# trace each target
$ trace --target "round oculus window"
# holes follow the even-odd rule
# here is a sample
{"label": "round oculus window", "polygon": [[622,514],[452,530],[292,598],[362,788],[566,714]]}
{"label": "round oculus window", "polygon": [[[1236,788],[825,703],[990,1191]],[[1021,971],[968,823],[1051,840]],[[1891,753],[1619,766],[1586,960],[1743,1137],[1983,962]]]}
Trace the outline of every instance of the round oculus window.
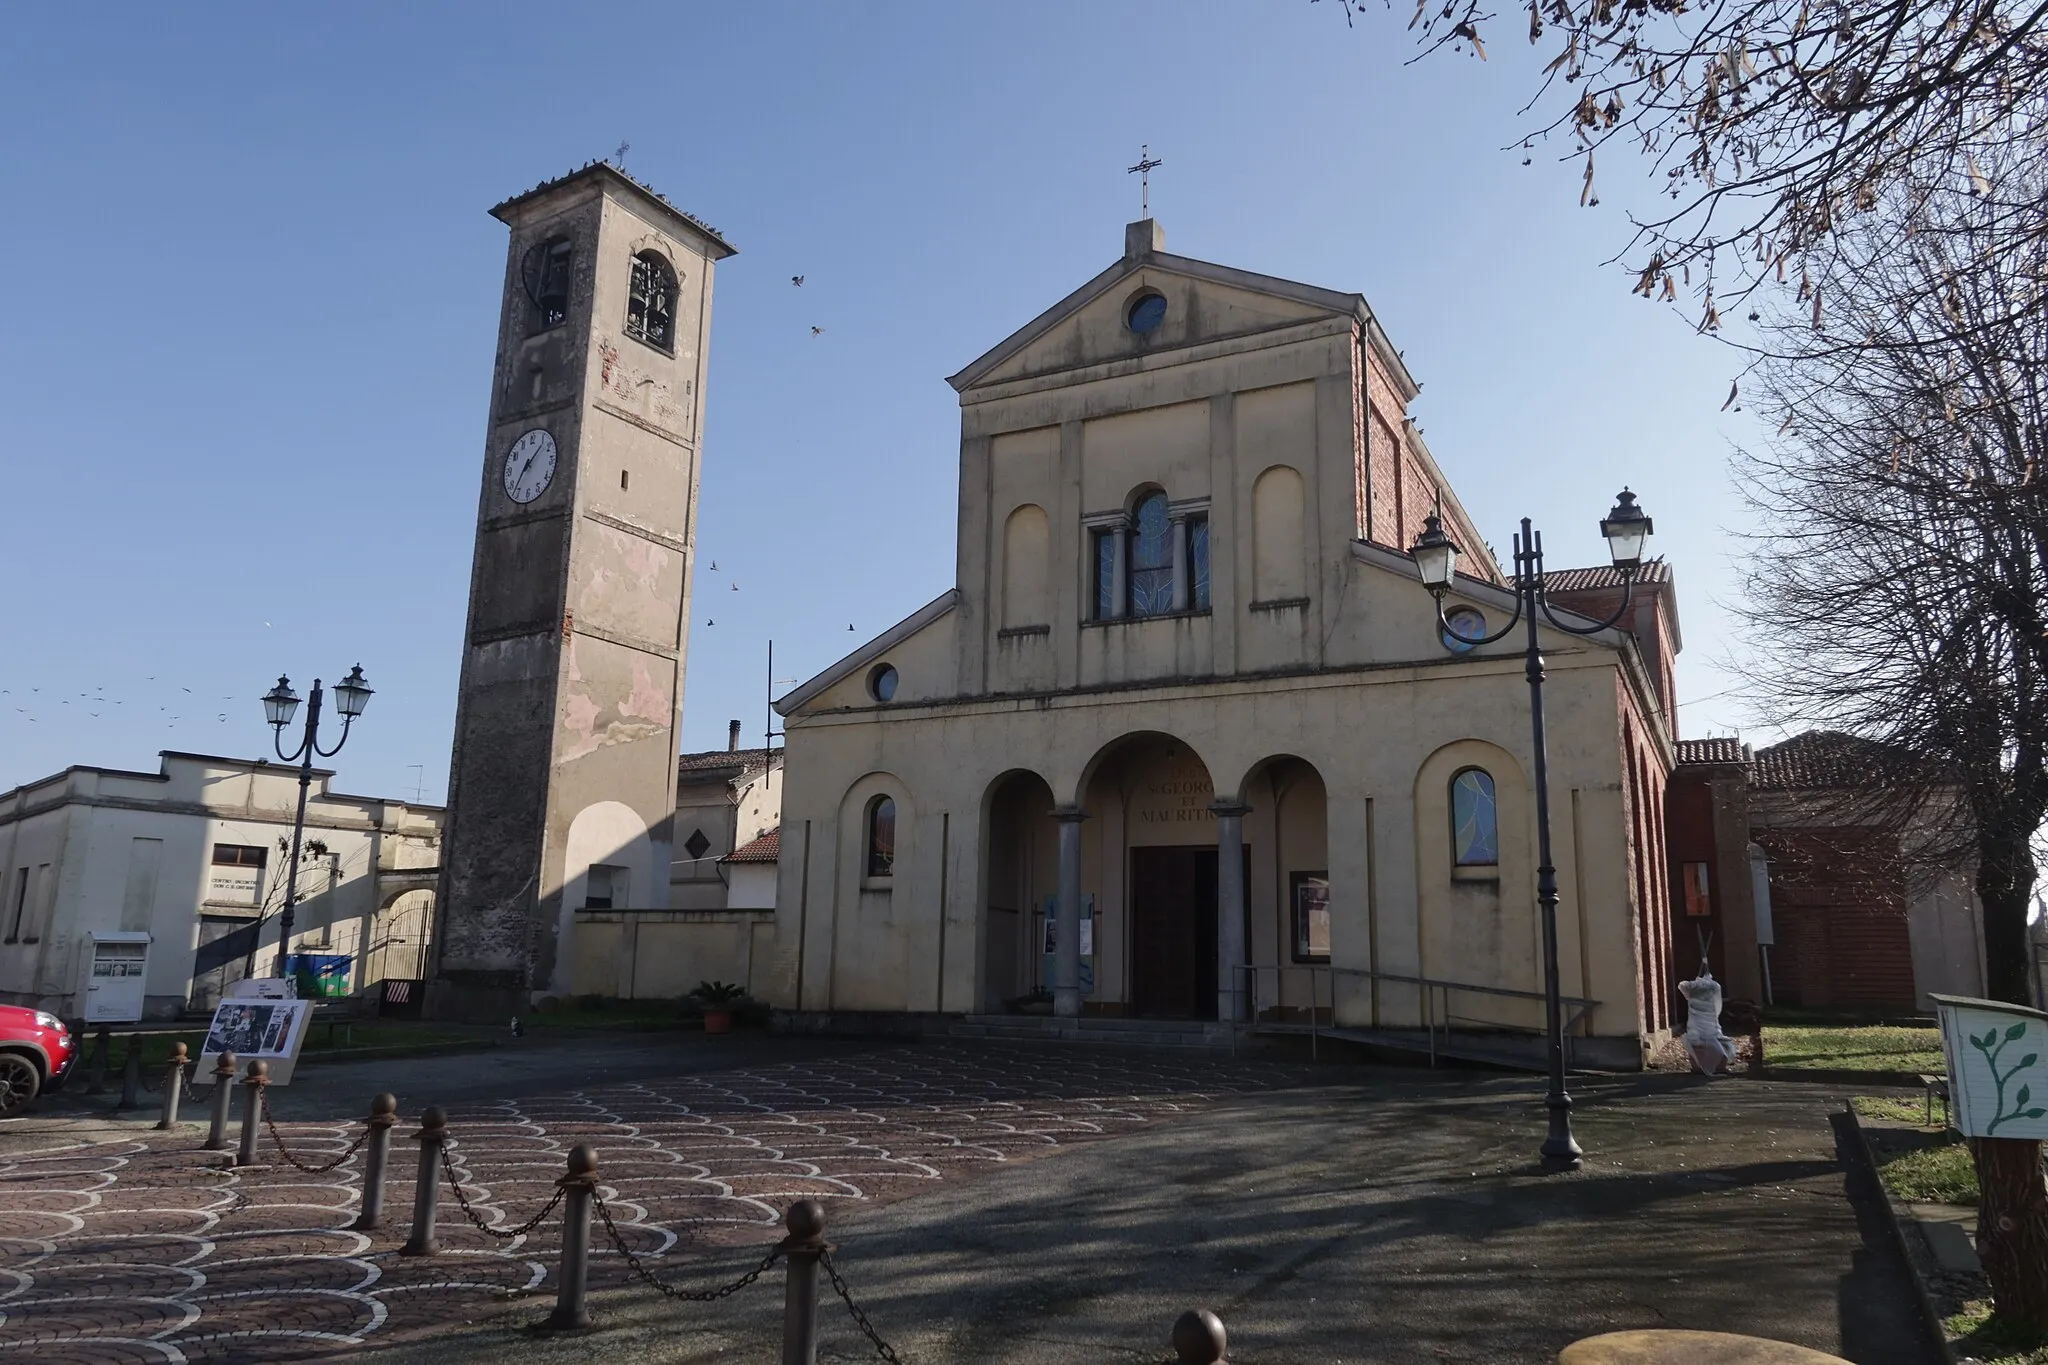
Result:
{"label": "round oculus window", "polygon": [[1487,623],[1482,613],[1470,607],[1457,607],[1446,614],[1442,631],[1442,639],[1445,646],[1456,653],[1467,653],[1486,635]]}
{"label": "round oculus window", "polygon": [[1142,336],[1151,334],[1162,325],[1167,313],[1167,302],[1161,294],[1149,293],[1140,297],[1129,306],[1126,317],[1127,325],[1133,333]]}
{"label": "round oculus window", "polygon": [[896,693],[898,682],[898,673],[892,666],[884,664],[873,670],[869,677],[869,690],[876,700],[885,703],[890,702]]}

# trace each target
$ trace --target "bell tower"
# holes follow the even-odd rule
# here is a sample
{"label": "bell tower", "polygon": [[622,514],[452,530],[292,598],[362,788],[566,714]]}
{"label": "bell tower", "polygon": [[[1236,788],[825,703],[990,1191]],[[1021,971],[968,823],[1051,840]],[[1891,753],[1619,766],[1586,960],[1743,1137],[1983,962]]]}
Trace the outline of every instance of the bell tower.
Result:
{"label": "bell tower", "polygon": [[575,916],[583,907],[656,908],[666,905],[700,473],[701,435],[714,264],[735,250],[711,229],[609,163],[596,163],[507,200],[490,211],[511,229],[480,489],[452,756],[428,1011],[439,1017],[501,1017],[575,988]]}

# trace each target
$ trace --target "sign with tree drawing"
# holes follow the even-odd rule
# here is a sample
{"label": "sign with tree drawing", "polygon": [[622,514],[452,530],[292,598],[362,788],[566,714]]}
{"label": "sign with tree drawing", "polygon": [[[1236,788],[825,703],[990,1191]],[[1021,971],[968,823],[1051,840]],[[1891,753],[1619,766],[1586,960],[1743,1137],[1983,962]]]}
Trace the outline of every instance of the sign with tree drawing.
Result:
{"label": "sign with tree drawing", "polygon": [[1948,1071],[1954,1127],[1965,1136],[2028,1139],[2048,1138],[2048,1054],[2048,1015],[2025,1007],[1987,1000],[1935,995]]}

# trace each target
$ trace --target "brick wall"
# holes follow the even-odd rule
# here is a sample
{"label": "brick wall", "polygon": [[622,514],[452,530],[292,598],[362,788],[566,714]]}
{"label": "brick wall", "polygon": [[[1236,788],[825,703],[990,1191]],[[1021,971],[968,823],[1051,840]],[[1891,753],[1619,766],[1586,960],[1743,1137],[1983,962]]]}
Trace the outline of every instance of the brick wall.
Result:
{"label": "brick wall", "polygon": [[1912,1010],[1916,997],[1903,874],[1895,837],[1870,831],[1835,828],[1767,828],[1754,831],[1771,858],[1770,882],[1776,942],[1770,957],[1775,999],[1804,1006],[1866,1006]]}

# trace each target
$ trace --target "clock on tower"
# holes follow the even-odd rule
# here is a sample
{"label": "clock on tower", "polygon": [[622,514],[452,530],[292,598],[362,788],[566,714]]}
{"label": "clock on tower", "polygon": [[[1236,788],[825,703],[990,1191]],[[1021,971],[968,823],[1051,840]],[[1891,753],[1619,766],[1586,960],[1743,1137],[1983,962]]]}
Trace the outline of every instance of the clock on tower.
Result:
{"label": "clock on tower", "polygon": [[503,202],[491,212],[510,228],[459,689],[428,1011],[440,1017],[498,1018],[524,1010],[536,996],[575,990],[575,913],[594,898],[624,909],[666,905],[700,467],[703,398],[714,264],[734,251],[717,233],[610,164],[597,163]]}

